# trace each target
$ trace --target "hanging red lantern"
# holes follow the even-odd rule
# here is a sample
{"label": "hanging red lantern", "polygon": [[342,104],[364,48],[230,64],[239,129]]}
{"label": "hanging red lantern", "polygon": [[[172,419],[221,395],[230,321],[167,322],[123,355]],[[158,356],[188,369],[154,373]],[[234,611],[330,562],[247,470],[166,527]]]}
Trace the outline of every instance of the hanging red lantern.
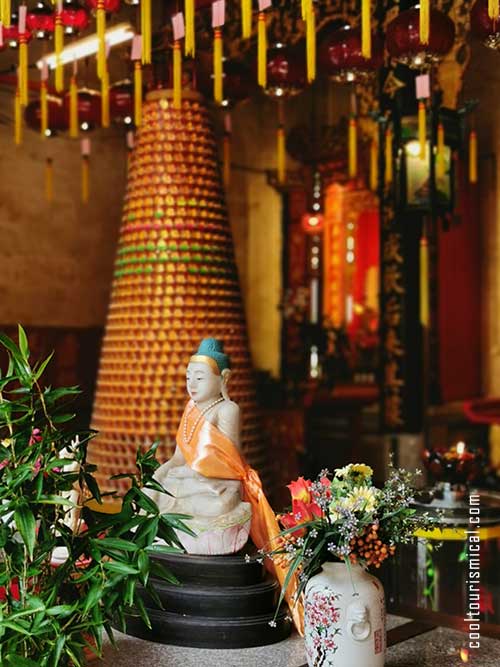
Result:
{"label": "hanging red lantern", "polygon": [[453,20],[443,12],[435,9],[430,10],[430,31],[428,44],[422,44],[420,38],[419,9],[415,7],[402,12],[388,24],[386,32],[386,44],[389,55],[403,64],[415,69],[423,69],[436,63],[450,51],[453,46],[455,37],[455,26]]}
{"label": "hanging red lantern", "polygon": [[28,10],[26,18],[26,27],[32,32],[36,39],[43,40],[50,39],[54,32],[55,28],[55,16],[52,10],[46,6],[45,6],[43,2],[38,2],[36,7],[30,10]]}
{"label": "hanging red lantern", "polygon": [[[3,35],[4,43],[8,44],[9,47],[14,49],[18,48],[19,43],[20,35],[18,27],[18,18],[16,14],[12,14],[11,26],[3,26]],[[27,29],[23,34],[28,44],[32,40],[32,35],[31,31]]]}
{"label": "hanging red lantern", "polygon": [[372,33],[371,40],[371,58],[365,58],[362,54],[362,42],[360,29],[347,26],[332,30],[320,43],[318,53],[318,62],[323,72],[336,81],[343,82],[351,82],[365,79],[371,75],[383,65],[384,47],[382,40]]}
{"label": "hanging red lantern", "polygon": [[110,115],[111,121],[115,123],[128,125],[132,123],[134,114],[134,91],[132,82],[128,79],[123,81],[117,82],[110,87],[109,95],[110,109]]}
{"label": "hanging red lantern", "polygon": [[[104,8],[107,13],[115,13],[120,10],[121,0],[104,0]],[[98,0],[86,0],[86,4],[89,9],[93,12],[97,10]]]}
{"label": "hanging red lantern", "polygon": [[[86,131],[92,130],[101,123],[101,95],[98,91],[85,88],[78,89],[77,97],[78,119],[79,125],[81,130]],[[64,96],[64,112],[67,123],[69,127],[70,111],[70,94],[68,91]]]}
{"label": "hanging red lantern", "polygon": [[[48,107],[48,120],[49,118],[48,129],[51,134],[60,131],[64,131],[68,129],[68,120],[64,110],[64,106],[62,97],[51,95],[47,95]],[[41,108],[40,99],[32,101],[28,104],[25,110],[25,120],[27,125],[34,130],[40,131],[41,121]]]}
{"label": "hanging red lantern", "polygon": [[267,85],[265,92],[272,97],[278,98],[282,98],[300,93],[305,88],[307,79],[306,74],[306,64],[303,55],[296,50],[280,43],[277,43],[268,50],[267,61]]}
{"label": "hanging red lantern", "polygon": [[64,29],[64,33],[68,35],[76,35],[81,31],[88,27],[90,21],[88,11],[79,4],[79,3],[72,0],[65,0],[61,14],[61,21]]}
{"label": "hanging red lantern", "polygon": [[302,230],[308,234],[319,234],[323,231],[324,223],[324,216],[320,213],[306,213],[302,215],[301,224]]}
{"label": "hanging red lantern", "polygon": [[472,34],[483,42],[488,47],[496,50],[500,49],[500,21],[489,18],[488,0],[477,0],[472,8],[470,15],[471,29]]}

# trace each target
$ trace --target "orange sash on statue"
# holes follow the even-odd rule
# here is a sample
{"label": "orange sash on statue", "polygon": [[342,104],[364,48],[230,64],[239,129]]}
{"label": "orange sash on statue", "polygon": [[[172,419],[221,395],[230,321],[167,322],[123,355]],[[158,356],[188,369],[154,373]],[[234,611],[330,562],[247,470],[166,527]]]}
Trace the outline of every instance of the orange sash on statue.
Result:
{"label": "orange sash on statue", "polygon": [[[190,468],[207,478],[231,479],[241,481],[243,489],[243,499],[251,504],[252,514],[250,536],[258,549],[270,550],[276,547],[275,539],[281,530],[275,515],[265,496],[258,473],[247,464],[242,454],[231,440],[203,417],[193,401],[189,401],[184,411],[177,434],[177,444]],[[292,598],[297,586],[296,578],[293,577],[287,589],[286,596],[296,626],[299,632],[303,635],[303,609],[300,601],[295,605]],[[272,570],[282,586],[288,570],[274,562]],[[190,433],[197,424],[188,443],[184,439],[184,432]],[[266,565],[271,565],[271,561],[266,558]]]}

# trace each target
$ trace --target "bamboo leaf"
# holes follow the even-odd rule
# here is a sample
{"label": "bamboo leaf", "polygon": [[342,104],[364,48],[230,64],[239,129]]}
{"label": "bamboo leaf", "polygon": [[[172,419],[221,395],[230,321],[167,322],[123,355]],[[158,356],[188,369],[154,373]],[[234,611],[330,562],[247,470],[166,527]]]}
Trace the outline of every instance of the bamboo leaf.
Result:
{"label": "bamboo leaf", "polygon": [[107,561],[103,563],[103,567],[108,570],[114,572],[125,575],[135,575],[140,574],[138,570],[130,565],[119,561]]}
{"label": "bamboo leaf", "polygon": [[33,513],[26,503],[16,509],[14,513],[14,520],[28,551],[31,560],[32,559],[36,540],[36,523]]}

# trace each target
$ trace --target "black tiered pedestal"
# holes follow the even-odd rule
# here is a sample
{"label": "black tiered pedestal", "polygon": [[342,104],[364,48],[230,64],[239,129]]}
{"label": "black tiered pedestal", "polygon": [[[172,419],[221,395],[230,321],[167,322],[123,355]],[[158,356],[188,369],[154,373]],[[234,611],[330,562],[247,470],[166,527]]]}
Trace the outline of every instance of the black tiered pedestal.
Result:
{"label": "black tiered pedestal", "polygon": [[158,561],[177,577],[181,585],[171,585],[156,579],[151,580],[165,609],[161,611],[144,591],[144,600],[152,626],[149,630],[139,617],[127,616],[127,632],[134,636],[161,643],[201,648],[243,648],[266,645],[278,642],[288,637],[291,631],[291,622],[288,616],[288,610],[284,605],[276,619],[276,628],[268,624],[273,619],[280,586],[273,580],[265,577],[263,566],[255,562],[246,563],[244,555],[216,556],[199,556],[184,554],[154,556]]}

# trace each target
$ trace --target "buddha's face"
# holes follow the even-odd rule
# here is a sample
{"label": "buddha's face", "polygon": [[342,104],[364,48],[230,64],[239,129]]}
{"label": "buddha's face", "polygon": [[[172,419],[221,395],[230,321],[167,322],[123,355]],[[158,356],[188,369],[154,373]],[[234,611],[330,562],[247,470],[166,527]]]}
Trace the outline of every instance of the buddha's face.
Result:
{"label": "buddha's face", "polygon": [[187,368],[186,377],[186,383],[188,394],[195,403],[203,403],[208,401],[215,400],[220,397],[222,386],[222,376],[215,374],[209,365],[202,362],[190,362]]}

